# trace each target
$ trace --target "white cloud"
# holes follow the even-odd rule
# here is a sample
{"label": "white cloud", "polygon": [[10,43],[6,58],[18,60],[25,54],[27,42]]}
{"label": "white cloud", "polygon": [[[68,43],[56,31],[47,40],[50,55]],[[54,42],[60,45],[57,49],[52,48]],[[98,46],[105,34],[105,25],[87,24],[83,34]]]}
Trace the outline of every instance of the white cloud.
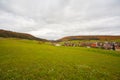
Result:
{"label": "white cloud", "polygon": [[50,39],[57,39],[65,36],[74,35],[92,35],[97,34],[114,35],[118,35],[120,30],[120,22],[119,24],[120,18],[120,1],[118,0],[34,0],[0,0],[0,29],[5,29],[14,31],[23,32],[29,33],[39,37]]}
{"label": "white cloud", "polygon": [[9,13],[1,11],[0,12],[1,16],[0,14],[0,28],[3,29],[1,28],[6,29],[8,29],[18,31],[23,31],[24,33],[24,28],[30,28],[38,24],[33,20],[28,18],[27,18],[17,15],[16,15]]}

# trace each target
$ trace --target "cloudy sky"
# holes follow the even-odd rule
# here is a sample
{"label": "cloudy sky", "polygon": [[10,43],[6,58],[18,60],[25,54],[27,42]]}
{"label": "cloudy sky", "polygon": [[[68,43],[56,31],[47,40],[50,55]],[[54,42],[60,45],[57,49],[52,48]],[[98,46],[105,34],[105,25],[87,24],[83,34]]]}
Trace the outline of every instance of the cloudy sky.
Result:
{"label": "cloudy sky", "polygon": [[14,31],[21,32],[29,33],[33,35],[41,38],[52,39],[57,39],[65,36],[76,35],[119,35],[120,33],[120,0],[0,0],[0,29],[10,30]]}

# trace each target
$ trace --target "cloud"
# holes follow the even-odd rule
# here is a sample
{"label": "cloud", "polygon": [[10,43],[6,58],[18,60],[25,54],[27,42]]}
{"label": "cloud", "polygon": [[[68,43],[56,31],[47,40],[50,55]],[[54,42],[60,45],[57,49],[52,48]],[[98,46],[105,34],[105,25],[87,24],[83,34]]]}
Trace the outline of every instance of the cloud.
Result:
{"label": "cloud", "polygon": [[48,39],[57,39],[65,36],[74,35],[92,35],[96,34],[101,35],[99,34],[106,35],[119,35],[120,28],[120,22],[119,24],[120,18],[120,1],[118,0],[35,0],[37,1],[31,0],[0,0],[0,29],[4,29],[21,32],[24,32],[32,34],[35,36]]}
{"label": "cloud", "polygon": [[5,29],[3,28],[10,30],[8,29],[16,31],[22,31],[20,32],[24,31],[22,32],[26,31],[23,29],[27,28],[31,28],[37,24],[34,20],[27,18],[17,15],[9,13],[2,11],[0,11],[0,15],[1,13],[0,18],[0,28],[1,28]]}

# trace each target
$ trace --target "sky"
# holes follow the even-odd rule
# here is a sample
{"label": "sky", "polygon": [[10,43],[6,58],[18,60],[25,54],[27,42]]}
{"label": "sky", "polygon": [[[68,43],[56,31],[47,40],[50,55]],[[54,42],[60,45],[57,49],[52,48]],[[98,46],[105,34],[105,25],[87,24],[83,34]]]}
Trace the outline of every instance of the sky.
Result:
{"label": "sky", "polygon": [[120,35],[120,0],[0,0],[0,29],[10,30],[13,31],[27,33],[31,34],[37,37],[52,40],[58,39],[66,36],[79,35]]}

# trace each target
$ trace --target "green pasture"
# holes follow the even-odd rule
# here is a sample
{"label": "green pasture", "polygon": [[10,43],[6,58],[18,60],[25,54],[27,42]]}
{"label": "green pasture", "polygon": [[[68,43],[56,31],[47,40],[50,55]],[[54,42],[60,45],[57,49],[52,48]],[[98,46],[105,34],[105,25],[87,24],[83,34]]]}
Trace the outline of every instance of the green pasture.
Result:
{"label": "green pasture", "polygon": [[38,41],[28,40],[4,38],[0,38],[0,80],[120,80],[120,52],[113,51],[107,50],[98,49],[79,47],[67,47],[61,46],[59,47],[51,45],[48,43],[39,43]]}

